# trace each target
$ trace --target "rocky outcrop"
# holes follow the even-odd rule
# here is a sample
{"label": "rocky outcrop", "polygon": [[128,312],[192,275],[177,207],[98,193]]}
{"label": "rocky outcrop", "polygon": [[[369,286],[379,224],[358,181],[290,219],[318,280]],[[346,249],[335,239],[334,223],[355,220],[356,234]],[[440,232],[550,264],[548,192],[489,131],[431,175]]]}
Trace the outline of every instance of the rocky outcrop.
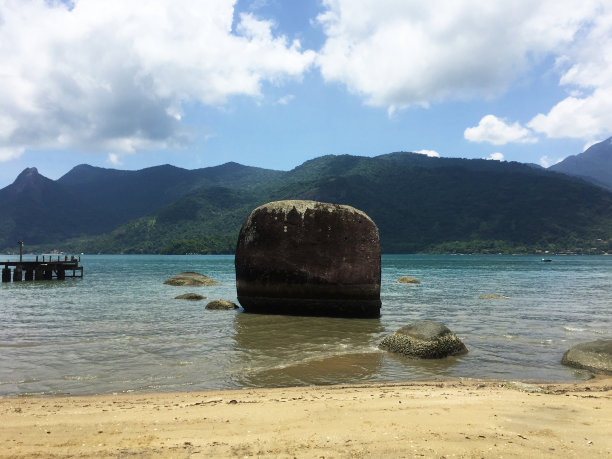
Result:
{"label": "rocky outcrop", "polygon": [[179,295],[174,298],[177,299],[181,299],[195,301],[206,299],[206,296],[194,293],[187,293],[185,294]]}
{"label": "rocky outcrop", "polygon": [[422,283],[417,279],[409,276],[401,276],[397,281],[397,283],[410,284],[418,284]]}
{"label": "rocky outcrop", "polygon": [[221,285],[220,283],[202,274],[197,273],[193,272],[184,272],[171,277],[163,283],[166,284],[176,286],[208,286]]}
{"label": "rocky outcrop", "polygon": [[235,258],[237,291],[240,304],[248,312],[356,317],[377,317],[380,313],[380,247],[378,229],[374,223],[365,213],[349,206],[308,201],[281,201],[265,204],[252,211],[241,228]]}
{"label": "rocky outcrop", "polygon": [[400,354],[411,358],[432,359],[444,358],[444,357],[463,354],[468,352],[466,347],[456,335],[444,325],[440,323],[432,321],[419,321],[401,328],[394,333],[385,337],[379,346],[381,349]]}
{"label": "rocky outcrop", "polygon": [[612,339],[608,339],[578,344],[569,349],[563,356],[561,362],[564,365],[588,370],[594,373],[612,375]]}
{"label": "rocky outcrop", "polygon": [[225,300],[213,300],[207,304],[205,308],[205,309],[212,310],[232,310],[237,309],[240,307],[239,306],[232,302]]}

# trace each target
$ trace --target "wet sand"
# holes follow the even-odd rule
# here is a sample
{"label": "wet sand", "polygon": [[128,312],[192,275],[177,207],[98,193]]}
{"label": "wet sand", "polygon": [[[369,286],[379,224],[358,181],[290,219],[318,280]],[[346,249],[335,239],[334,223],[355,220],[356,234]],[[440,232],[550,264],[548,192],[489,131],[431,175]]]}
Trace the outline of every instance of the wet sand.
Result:
{"label": "wet sand", "polygon": [[182,457],[437,457],[612,457],[612,378],[600,377],[586,382],[562,384],[542,384],[464,379],[434,382],[329,386],[219,391],[62,397],[0,397],[0,458],[63,457],[127,458]]}

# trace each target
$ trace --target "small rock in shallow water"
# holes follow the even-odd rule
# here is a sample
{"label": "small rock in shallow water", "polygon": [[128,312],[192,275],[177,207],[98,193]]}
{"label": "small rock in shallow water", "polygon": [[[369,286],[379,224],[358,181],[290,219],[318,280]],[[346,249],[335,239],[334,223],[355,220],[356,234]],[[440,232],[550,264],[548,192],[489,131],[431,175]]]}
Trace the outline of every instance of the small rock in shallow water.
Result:
{"label": "small rock in shallow water", "polygon": [[196,301],[206,299],[206,296],[194,293],[187,293],[185,294],[179,295],[174,298],[176,299],[180,299]]}
{"label": "small rock in shallow water", "polygon": [[379,347],[384,350],[401,354],[407,357],[429,359],[443,358],[448,356],[464,354],[468,352],[468,350],[458,337],[442,324],[434,321],[420,321],[403,327],[392,334],[384,338]]}
{"label": "small rock in shallow water", "polygon": [[225,300],[213,300],[206,305],[205,309],[212,310],[233,310],[239,308],[239,306],[232,302]]}
{"label": "small rock in shallow water", "polygon": [[509,299],[509,297],[497,294],[483,294],[478,297],[478,299]]}
{"label": "small rock in shallow water", "polygon": [[208,286],[221,285],[220,283],[202,274],[197,273],[193,272],[185,272],[176,275],[170,278],[163,283],[165,284],[177,286]]}
{"label": "small rock in shallow water", "polygon": [[569,349],[563,356],[561,362],[564,365],[588,370],[595,373],[612,375],[612,338],[605,340],[600,340],[578,344]]}
{"label": "small rock in shallow water", "polygon": [[401,276],[397,281],[397,283],[415,284],[419,284],[421,283],[419,280],[409,276]]}

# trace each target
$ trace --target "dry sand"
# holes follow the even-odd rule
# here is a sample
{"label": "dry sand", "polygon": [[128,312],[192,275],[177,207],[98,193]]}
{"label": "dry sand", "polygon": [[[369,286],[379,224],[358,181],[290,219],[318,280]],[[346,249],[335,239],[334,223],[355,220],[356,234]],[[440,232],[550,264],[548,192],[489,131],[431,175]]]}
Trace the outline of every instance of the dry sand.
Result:
{"label": "dry sand", "polygon": [[612,457],[612,378],[598,378],[583,383],[559,384],[533,384],[470,380],[465,379],[439,382],[310,387],[221,391],[62,397],[0,397],[0,457],[111,457],[115,458],[192,457],[408,457],[574,457],[579,458]]}

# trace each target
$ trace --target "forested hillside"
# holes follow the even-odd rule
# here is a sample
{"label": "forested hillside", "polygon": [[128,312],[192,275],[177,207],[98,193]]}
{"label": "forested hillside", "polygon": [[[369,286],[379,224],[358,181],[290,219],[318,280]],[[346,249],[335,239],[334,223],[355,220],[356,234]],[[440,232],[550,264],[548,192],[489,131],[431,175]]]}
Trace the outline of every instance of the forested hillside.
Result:
{"label": "forested hillside", "polygon": [[[233,253],[241,224],[252,209],[269,201],[289,199],[306,199],[352,205],[368,213],[378,225],[383,251],[388,253],[425,252],[526,252],[541,250],[598,253],[608,250],[608,241],[612,236],[612,193],[594,185],[559,174],[517,163],[477,160],[432,158],[410,153],[394,153],[373,158],[346,155],[321,157],[307,162],[289,172],[271,171],[230,164],[192,176],[190,171],[165,166],[137,172],[129,179],[123,179],[120,170],[109,173],[83,166],[54,183],[44,182],[49,186],[61,186],[63,191],[76,187],[85,189],[74,202],[81,206],[86,202],[103,213],[134,210],[132,220],[125,214],[123,222],[104,235],[85,232],[67,238],[65,230],[52,242],[55,249],[94,253]],[[95,188],[110,190],[105,197],[97,196]],[[69,196],[62,196],[67,208]],[[91,209],[85,211],[91,219]]]}

